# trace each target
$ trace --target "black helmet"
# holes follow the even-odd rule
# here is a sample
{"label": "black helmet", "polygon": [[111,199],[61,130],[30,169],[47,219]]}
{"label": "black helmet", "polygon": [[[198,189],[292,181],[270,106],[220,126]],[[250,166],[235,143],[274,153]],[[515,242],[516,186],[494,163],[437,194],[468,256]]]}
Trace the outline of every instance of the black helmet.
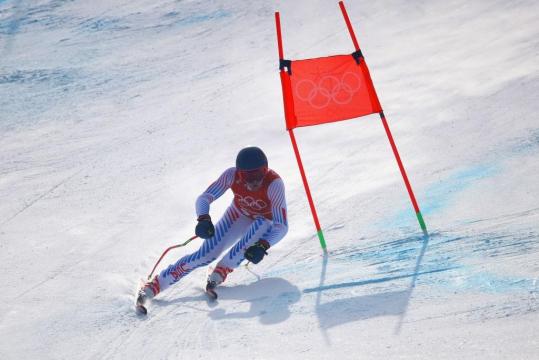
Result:
{"label": "black helmet", "polygon": [[257,147],[246,147],[241,150],[238,154],[236,160],[236,169],[245,171],[257,169],[263,167],[267,167],[268,165],[267,157],[261,149]]}

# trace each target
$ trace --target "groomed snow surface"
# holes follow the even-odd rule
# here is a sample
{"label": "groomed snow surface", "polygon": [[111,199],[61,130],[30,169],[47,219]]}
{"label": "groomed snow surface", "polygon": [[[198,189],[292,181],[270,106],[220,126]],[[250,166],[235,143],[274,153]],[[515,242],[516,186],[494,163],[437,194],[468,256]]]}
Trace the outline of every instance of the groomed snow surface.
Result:
{"label": "groomed snow surface", "polygon": [[[336,0],[257,1],[43,0],[0,0],[0,324],[0,359],[539,359],[539,104],[539,1],[361,1],[346,1],[347,8],[431,235],[423,237],[378,116],[295,130],[328,246],[327,258],[322,255],[284,121],[277,58],[274,11],[280,10],[286,58],[296,59],[349,53],[354,50]],[[237,151],[248,144],[261,146],[286,184],[290,231],[259,265],[239,268],[228,279],[216,304],[207,303],[202,292],[207,270],[198,269],[155,299],[146,318],[134,314],[134,293],[164,249],[192,236],[195,223],[194,200],[224,169],[233,165]],[[198,248],[199,239],[185,248],[174,250],[164,259],[163,266]],[[211,216],[217,220],[232,198],[229,193],[212,206]]]}

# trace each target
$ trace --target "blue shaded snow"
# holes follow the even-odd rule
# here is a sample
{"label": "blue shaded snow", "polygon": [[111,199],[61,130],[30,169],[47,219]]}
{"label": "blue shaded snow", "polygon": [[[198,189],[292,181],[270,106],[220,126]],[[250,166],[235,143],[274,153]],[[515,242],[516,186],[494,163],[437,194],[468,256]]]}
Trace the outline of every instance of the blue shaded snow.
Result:
{"label": "blue shaded snow", "polygon": [[73,69],[62,69],[58,68],[56,69],[45,69],[23,70],[15,70],[11,72],[0,73],[0,84],[24,85],[34,85],[43,84],[49,87],[67,86],[72,83],[78,78],[77,71]]}
{"label": "blue shaded snow", "polygon": [[9,35],[14,35],[22,28],[29,25],[36,25],[42,28],[44,27],[49,29],[65,27],[72,21],[72,17],[55,15],[54,11],[69,2],[61,0],[59,1],[52,1],[45,4],[36,5],[21,1],[14,2],[13,7],[5,12],[11,13],[9,17],[7,17],[5,21],[0,22],[0,34]]}
{"label": "blue shaded snow", "polygon": [[499,166],[492,164],[481,164],[463,169],[451,176],[447,179],[433,185],[425,190],[426,197],[430,198],[426,201],[421,210],[424,215],[431,214],[446,207],[458,193],[474,185],[479,181],[496,175],[500,170]]}
{"label": "blue shaded snow", "polygon": [[181,13],[176,11],[169,12],[164,15],[164,18],[180,18],[176,22],[177,24],[188,25],[196,24],[209,21],[214,20],[225,18],[232,15],[228,12],[221,9],[205,14],[190,15],[183,17]]}
{"label": "blue shaded snow", "polygon": [[479,272],[459,275],[439,280],[439,285],[451,291],[482,292],[480,293],[501,294],[519,292],[526,292],[536,294],[538,290],[537,279],[502,275],[484,271]]}
{"label": "blue shaded snow", "polygon": [[518,138],[514,140],[514,142],[510,148],[511,152],[519,154],[531,154],[539,152],[539,129],[532,129],[527,137]]}
{"label": "blue shaded snow", "polygon": [[[518,256],[539,250],[538,236],[535,232],[524,231],[520,232],[490,233],[467,234],[461,233],[430,233],[425,251],[425,257],[419,265],[419,271],[429,271],[435,269],[461,267],[464,262],[474,258],[493,258]],[[416,261],[424,246],[424,238],[419,236],[410,236],[369,246],[358,246],[346,247],[330,252],[334,262],[349,263],[359,262],[364,266],[376,268],[377,273],[384,274],[389,274],[412,270],[416,264]]]}
{"label": "blue shaded snow", "polygon": [[[438,212],[448,207],[459,193],[475,185],[482,180],[497,175],[500,171],[500,166],[497,164],[490,163],[488,164],[480,164],[462,169],[437,183],[430,186],[423,191],[418,198],[419,205],[422,213],[425,218]],[[416,226],[417,220],[411,204],[405,208],[400,210],[377,223],[377,226],[390,227],[396,228],[403,227]]]}
{"label": "blue shaded snow", "polygon": [[318,291],[339,289],[341,288],[362,286],[390,282],[397,280],[406,279],[417,277],[421,275],[431,274],[448,271],[454,268],[442,268],[440,269],[434,269],[429,271],[425,271],[416,273],[406,274],[394,276],[381,277],[369,279],[350,282],[341,283],[330,285],[325,285],[313,288],[308,288],[303,290],[304,293],[316,292]]}
{"label": "blue shaded snow", "polygon": [[231,13],[222,9],[215,10],[204,14],[175,11],[171,11],[155,19],[154,24],[141,26],[146,22],[142,21],[141,14],[132,14],[122,17],[114,17],[108,16],[92,17],[81,20],[72,16],[58,15],[53,11],[65,4],[65,1],[52,1],[54,2],[40,5],[28,6],[22,9],[23,3],[14,4],[12,8],[3,12],[10,14],[0,24],[0,34],[9,35],[15,35],[21,28],[32,25],[35,25],[49,29],[60,28],[68,28],[76,25],[81,32],[92,32],[134,30],[141,30],[168,27],[185,26],[189,26],[230,17]]}
{"label": "blue shaded snow", "polygon": [[80,25],[80,29],[84,31],[90,32],[111,31],[119,31],[131,29],[129,25],[123,24],[122,19],[118,18],[109,18],[103,17],[105,18],[93,18],[83,21]]}
{"label": "blue shaded snow", "polygon": [[[522,291],[537,292],[537,279],[517,275],[492,273],[480,267],[489,259],[499,259],[503,261],[539,251],[538,233],[529,231],[498,233],[433,233],[427,238],[420,236],[408,236],[384,242],[367,245],[345,246],[329,252],[328,258],[322,266],[327,281],[323,284],[312,285],[304,289],[304,293],[359,287],[368,288],[374,286],[378,289],[410,288],[416,284],[443,291],[474,291],[484,293],[509,293]],[[273,268],[268,273],[271,277],[288,273],[309,272],[320,272],[320,261],[308,261],[298,262],[291,266]],[[350,277],[349,281],[342,281],[342,272],[345,268]],[[355,268],[360,269],[357,276],[353,276]]]}

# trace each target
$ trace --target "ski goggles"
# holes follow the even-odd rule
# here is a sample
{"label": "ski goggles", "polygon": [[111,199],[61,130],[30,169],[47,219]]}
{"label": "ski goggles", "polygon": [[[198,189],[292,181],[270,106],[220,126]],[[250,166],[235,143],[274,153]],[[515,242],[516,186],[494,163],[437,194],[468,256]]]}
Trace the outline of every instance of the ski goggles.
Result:
{"label": "ski goggles", "polygon": [[251,170],[239,170],[238,173],[240,178],[243,182],[252,184],[254,183],[258,183],[262,181],[268,170],[269,169],[265,166],[259,168]]}

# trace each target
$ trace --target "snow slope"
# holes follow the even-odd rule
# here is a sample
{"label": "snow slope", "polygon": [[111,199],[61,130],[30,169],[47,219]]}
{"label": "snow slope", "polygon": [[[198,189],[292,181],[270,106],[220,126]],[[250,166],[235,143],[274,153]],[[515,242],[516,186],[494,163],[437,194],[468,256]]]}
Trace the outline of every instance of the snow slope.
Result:
{"label": "snow slope", "polygon": [[[348,1],[346,5],[431,235],[422,237],[378,116],[296,130],[330,254],[322,256],[283,119],[273,13],[280,10],[286,58],[305,58],[353,51],[336,0],[260,1],[164,1],[0,0],[0,271],[1,276],[0,359],[176,359],[180,358],[259,359],[360,359],[397,358],[531,359],[539,356],[538,294],[539,290],[539,155],[538,94],[539,4],[535,1]],[[290,231],[261,264],[239,269],[230,276],[217,304],[208,304],[201,293],[207,270],[199,269],[156,299],[146,319],[133,313],[133,294],[164,249],[193,235],[195,197],[233,161],[238,150],[253,143],[267,151],[271,165],[286,181]],[[212,216],[217,219],[231,199],[229,194],[212,206]],[[165,264],[198,247],[199,241],[166,256]]]}

